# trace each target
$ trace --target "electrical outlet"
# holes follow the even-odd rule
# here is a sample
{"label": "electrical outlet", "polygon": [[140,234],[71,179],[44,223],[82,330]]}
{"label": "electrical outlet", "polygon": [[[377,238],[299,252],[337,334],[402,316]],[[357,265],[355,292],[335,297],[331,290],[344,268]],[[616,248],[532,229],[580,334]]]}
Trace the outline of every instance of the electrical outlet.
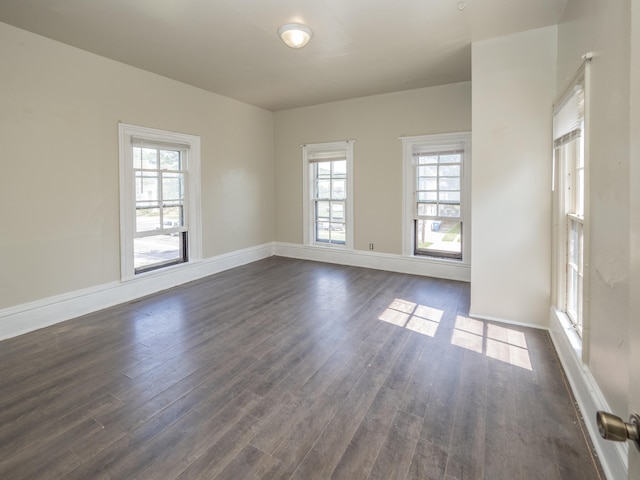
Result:
{"label": "electrical outlet", "polygon": [[369,243],[369,250],[374,250],[374,245],[373,243]]}

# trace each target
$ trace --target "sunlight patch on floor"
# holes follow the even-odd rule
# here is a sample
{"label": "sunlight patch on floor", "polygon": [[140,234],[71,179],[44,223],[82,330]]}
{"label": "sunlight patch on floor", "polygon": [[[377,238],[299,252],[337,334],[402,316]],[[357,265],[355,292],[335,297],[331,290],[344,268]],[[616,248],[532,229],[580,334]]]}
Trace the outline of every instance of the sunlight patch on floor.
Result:
{"label": "sunlight patch on floor", "polygon": [[451,340],[451,344],[482,354],[483,352],[488,357],[531,371],[532,367],[524,333],[510,328],[486,323],[482,321],[462,316],[457,316]]}
{"label": "sunlight patch on floor", "polygon": [[414,331],[434,338],[444,311],[438,309],[401,299],[396,298],[385,310],[379,317],[379,319],[388,323]]}

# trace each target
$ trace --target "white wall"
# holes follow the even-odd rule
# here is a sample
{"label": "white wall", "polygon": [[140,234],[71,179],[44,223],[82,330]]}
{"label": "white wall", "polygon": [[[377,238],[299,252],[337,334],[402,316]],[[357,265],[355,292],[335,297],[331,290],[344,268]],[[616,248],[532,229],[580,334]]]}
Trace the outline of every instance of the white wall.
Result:
{"label": "white wall", "polygon": [[118,122],[199,135],[202,141],[202,176],[203,254],[205,258],[269,242],[274,239],[273,150],[273,116],[271,112],[251,106],[100,57],[0,23],[0,143],[2,147],[0,182],[0,309],[115,281],[120,278],[119,265]]}
{"label": "white wall", "polygon": [[[569,0],[559,25],[558,42],[558,89],[563,89],[580,64],[582,55],[588,52],[595,53],[591,62],[590,129],[587,133],[590,145],[588,171],[590,238],[588,283],[589,287],[585,294],[589,310],[585,320],[588,330],[583,341],[585,353],[582,359],[611,410],[624,418],[628,417],[629,380],[633,372],[629,360],[629,302],[630,220],[631,216],[629,180],[630,170],[630,52],[631,38],[630,23],[631,13],[629,1],[605,2],[597,0]],[[606,442],[596,439],[598,447],[609,448]]]}
{"label": "white wall", "polygon": [[547,326],[550,295],[550,233],[551,211],[550,187],[551,181],[551,128],[552,108],[555,92],[556,27],[548,27],[496,39],[478,42],[472,45],[472,119],[473,142],[472,196],[473,220],[472,232],[471,313],[478,316],[541,326]]}
{"label": "white wall", "polygon": [[[640,214],[640,153],[640,136],[635,134],[630,136],[630,243],[630,292],[640,292]],[[640,0],[632,0],[631,4],[630,83],[630,132],[640,132]],[[640,366],[640,295],[630,295],[630,306],[628,314],[629,326],[629,366]],[[640,412],[640,368],[629,368],[629,401],[628,412]],[[640,478],[640,450],[633,448],[629,448],[629,478]]]}
{"label": "white wall", "polygon": [[612,408],[626,413],[628,382],[627,350],[628,318],[629,221],[629,53],[630,45],[629,2],[602,2],[595,0],[569,0],[559,27],[558,89],[565,88],[567,81],[576,71],[585,52],[594,52],[595,56],[591,63],[591,105],[589,176],[590,216],[589,289],[586,293],[589,304],[587,349],[589,353],[585,360]]}
{"label": "white wall", "polygon": [[468,131],[471,126],[471,86],[469,82],[359,98],[314,106],[275,112],[276,212],[276,241],[303,244],[302,205],[302,159],[301,144],[345,140],[356,140],[354,148],[355,206],[355,250],[368,250],[369,243],[374,243],[376,252],[400,255],[402,251],[402,147],[399,136]]}

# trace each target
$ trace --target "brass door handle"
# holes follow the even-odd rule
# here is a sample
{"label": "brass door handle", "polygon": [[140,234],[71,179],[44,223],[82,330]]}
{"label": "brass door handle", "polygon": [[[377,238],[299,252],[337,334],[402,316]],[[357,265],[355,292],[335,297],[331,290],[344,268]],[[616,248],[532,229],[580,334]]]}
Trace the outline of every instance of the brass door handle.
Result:
{"label": "brass door handle", "polygon": [[602,438],[613,441],[624,442],[631,439],[635,444],[636,448],[640,449],[640,416],[637,414],[632,414],[628,422],[624,422],[621,418],[607,412],[598,411],[596,417],[599,432]]}

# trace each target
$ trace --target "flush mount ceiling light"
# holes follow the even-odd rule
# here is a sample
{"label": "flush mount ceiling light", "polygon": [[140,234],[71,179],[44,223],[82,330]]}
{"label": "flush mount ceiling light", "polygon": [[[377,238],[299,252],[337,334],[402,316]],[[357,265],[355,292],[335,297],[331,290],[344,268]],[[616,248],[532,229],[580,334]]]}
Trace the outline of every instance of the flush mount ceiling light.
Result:
{"label": "flush mount ceiling light", "polygon": [[312,36],[312,32],[310,28],[301,24],[287,24],[282,26],[278,29],[278,33],[286,45],[295,49],[304,47],[308,42]]}

